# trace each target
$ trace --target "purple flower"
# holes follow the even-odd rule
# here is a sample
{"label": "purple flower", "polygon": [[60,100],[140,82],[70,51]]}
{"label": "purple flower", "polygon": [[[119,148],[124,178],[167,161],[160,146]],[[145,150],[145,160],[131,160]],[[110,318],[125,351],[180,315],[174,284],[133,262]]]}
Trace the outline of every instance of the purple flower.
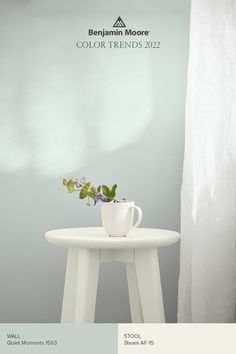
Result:
{"label": "purple flower", "polygon": [[77,177],[79,178],[75,178],[73,181],[75,187],[79,188],[83,187],[86,182],[86,178],[84,177]]}
{"label": "purple flower", "polygon": [[102,202],[106,202],[107,200],[107,199],[102,193],[98,192],[91,198],[93,198],[95,202],[102,201]]}

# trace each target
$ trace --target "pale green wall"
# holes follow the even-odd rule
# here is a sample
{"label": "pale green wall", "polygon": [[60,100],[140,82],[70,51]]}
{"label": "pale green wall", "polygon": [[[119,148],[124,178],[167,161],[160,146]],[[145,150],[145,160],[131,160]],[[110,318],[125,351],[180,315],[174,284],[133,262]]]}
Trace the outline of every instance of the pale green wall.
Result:
{"label": "pale green wall", "polygon": [[[100,225],[99,207],[90,209],[73,195],[66,194],[61,185],[61,178],[65,175],[85,175],[95,183],[117,183],[120,195],[136,201],[143,209],[144,216],[142,226],[180,230],[180,192],[182,172],[184,137],[184,111],[188,47],[189,17],[190,0],[126,1],[61,1],[0,1],[0,26],[3,30],[3,39],[0,50],[0,93],[2,112],[0,118],[1,215],[0,232],[0,322],[57,322],[60,318],[66,256],[66,250],[49,245],[44,238],[45,231],[56,228]],[[122,17],[129,26],[150,28],[152,38],[161,41],[161,50],[80,51],[75,46],[76,41],[86,37],[87,26],[111,26],[118,16]],[[122,264],[103,264],[99,284],[96,317],[97,322],[126,322],[130,320],[125,273]],[[179,249],[178,245],[160,250],[160,263],[167,321],[176,322],[178,266],[179,262]]]}

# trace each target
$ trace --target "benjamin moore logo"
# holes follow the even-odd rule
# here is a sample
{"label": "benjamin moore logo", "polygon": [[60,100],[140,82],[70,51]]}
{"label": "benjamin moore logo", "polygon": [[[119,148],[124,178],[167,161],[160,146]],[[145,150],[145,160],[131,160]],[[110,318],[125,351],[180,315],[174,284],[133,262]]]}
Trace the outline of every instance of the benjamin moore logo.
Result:
{"label": "benjamin moore logo", "polygon": [[114,29],[113,30],[109,30],[105,29],[95,30],[90,28],[88,31],[88,35],[91,36],[98,36],[102,37],[111,36],[148,36],[150,32],[150,30],[134,30],[130,28],[128,29],[126,25],[120,16],[119,16],[115,22],[113,26]]}
{"label": "benjamin moore logo", "polygon": [[113,27],[117,28],[121,28],[124,27],[122,28],[126,27],[126,26],[121,18],[122,17],[118,17],[118,18],[113,26]]}

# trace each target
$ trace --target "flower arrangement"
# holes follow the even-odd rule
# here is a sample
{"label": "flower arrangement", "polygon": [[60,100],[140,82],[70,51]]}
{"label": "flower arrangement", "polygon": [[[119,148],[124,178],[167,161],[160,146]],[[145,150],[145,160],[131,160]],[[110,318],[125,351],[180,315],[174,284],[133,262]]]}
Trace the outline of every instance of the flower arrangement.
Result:
{"label": "flower arrangement", "polygon": [[99,185],[97,188],[91,185],[92,184],[88,181],[87,181],[85,177],[78,177],[76,178],[67,180],[65,177],[63,180],[63,184],[67,189],[69,193],[78,192],[80,197],[78,198],[83,199],[87,198],[87,205],[91,206],[91,202],[92,200],[94,206],[98,203],[96,202],[109,202],[113,201],[115,202],[119,202],[119,201],[115,199],[117,185],[115,184],[110,188],[106,185]]}

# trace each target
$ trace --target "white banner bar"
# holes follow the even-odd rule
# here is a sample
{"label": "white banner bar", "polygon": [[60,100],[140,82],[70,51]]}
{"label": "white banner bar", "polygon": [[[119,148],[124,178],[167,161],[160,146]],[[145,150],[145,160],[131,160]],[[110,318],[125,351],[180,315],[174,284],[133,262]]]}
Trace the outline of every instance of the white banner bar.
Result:
{"label": "white banner bar", "polygon": [[120,324],[118,327],[118,354],[187,354],[220,354],[224,353],[231,354],[236,354],[236,324]]}

